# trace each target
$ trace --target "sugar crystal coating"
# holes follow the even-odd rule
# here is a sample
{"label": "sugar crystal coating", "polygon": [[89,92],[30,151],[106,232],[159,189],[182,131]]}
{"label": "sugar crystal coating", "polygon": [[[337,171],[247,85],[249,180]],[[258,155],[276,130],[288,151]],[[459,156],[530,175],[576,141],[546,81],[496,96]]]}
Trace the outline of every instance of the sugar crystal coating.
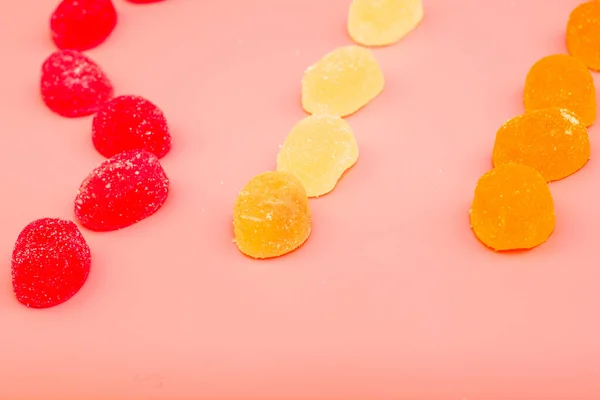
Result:
{"label": "sugar crystal coating", "polygon": [[555,225],[555,216],[553,199],[545,179],[539,172],[527,166],[512,163],[499,166],[484,174],[479,180],[475,189],[474,197],[470,213],[471,226],[478,239],[487,246],[497,251],[501,251],[533,248],[545,242],[553,232]]}
{"label": "sugar crystal coating", "polygon": [[333,190],[343,173],[357,162],[359,152],[352,128],[341,117],[319,114],[314,114],[303,119],[296,124],[288,136],[277,157],[277,170],[291,172],[300,180],[310,198],[323,195]]}
{"label": "sugar crystal coating", "polygon": [[58,305],[68,300],[80,290],[86,281],[90,271],[91,263],[91,255],[90,250],[83,236],[75,224],[71,221],[53,218],[44,218],[33,221],[24,228],[18,236],[12,255],[11,269],[13,289],[18,301],[28,307],[35,308],[46,308]]}
{"label": "sugar crystal coating", "polygon": [[595,71],[600,71],[600,2],[596,0],[592,0],[581,4],[574,9],[570,15],[567,25],[566,41],[568,50],[571,55],[579,59],[591,69]]}
{"label": "sugar crystal coating", "polygon": [[62,0],[51,16],[50,25],[53,41],[59,49],[69,49],[82,51],[90,49],[99,45],[109,36],[116,26],[117,20],[117,13],[111,0]]}
{"label": "sugar crystal coating", "polygon": [[421,0],[353,0],[350,6],[348,15],[347,28],[350,36],[356,43],[367,46],[382,46],[392,44],[398,41],[416,28],[423,18],[423,8]]}
{"label": "sugar crystal coating", "polygon": [[102,105],[100,109],[94,117],[92,125],[92,137],[94,145],[99,152],[106,157],[111,157],[119,153],[130,150],[141,149],[148,151],[161,158],[171,149],[171,139],[166,118],[163,113],[155,104],[140,96],[118,96]]}
{"label": "sugar crystal coating", "polygon": [[281,256],[294,250],[302,245],[310,236],[312,220],[307,194],[301,182],[292,173],[271,171],[259,174],[252,178],[240,192],[234,206],[233,219],[235,242],[241,252],[253,258],[262,259]]}
{"label": "sugar crystal coating", "polygon": [[152,215],[163,205],[168,195],[169,187],[169,180],[156,156],[144,150],[132,150],[118,154],[107,160],[95,169],[82,183],[75,200],[75,215],[83,226],[94,231],[110,231],[127,227]]}
{"label": "sugar crystal coating", "polygon": [[590,158],[590,143],[587,128],[572,111],[556,108],[550,108],[530,112],[516,117],[508,121],[498,130],[493,151],[493,162],[495,166],[511,163],[516,163],[529,166],[541,173],[547,181],[551,181],[561,179],[570,175],[582,168]]}
{"label": "sugar crystal coating", "polygon": [[351,114],[363,107],[380,94],[384,87],[384,77],[376,58],[370,50],[360,46],[351,45],[338,48],[327,54],[307,69],[302,80],[302,105],[305,111],[312,114],[329,114],[343,117]]}
{"label": "sugar crystal coating", "polygon": [[41,84],[41,93],[43,101],[52,111],[62,116],[72,118],[90,115],[96,112],[101,105],[113,97],[113,87],[107,76],[97,64],[86,56],[79,52],[71,50],[61,50],[50,55],[42,65]]}
{"label": "sugar crystal coating", "polygon": [[527,74],[524,90],[524,104],[526,112],[552,107],[557,107],[573,111],[586,126],[592,125],[596,118],[596,96],[594,82],[591,74],[583,62],[572,56],[561,54],[556,54],[545,57],[536,62]]}

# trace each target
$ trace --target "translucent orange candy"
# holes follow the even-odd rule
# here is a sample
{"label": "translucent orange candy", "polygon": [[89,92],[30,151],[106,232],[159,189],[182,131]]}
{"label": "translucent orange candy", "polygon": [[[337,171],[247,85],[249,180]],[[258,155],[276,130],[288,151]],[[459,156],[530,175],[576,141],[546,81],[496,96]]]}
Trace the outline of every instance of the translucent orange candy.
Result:
{"label": "translucent orange candy", "polygon": [[312,114],[329,114],[343,117],[351,114],[363,107],[381,93],[384,87],[384,76],[376,59],[371,51],[363,47],[353,45],[341,47],[327,54],[306,70],[302,80],[302,105],[305,111]]}
{"label": "translucent orange candy", "polygon": [[592,125],[596,118],[596,95],[592,75],[582,61],[572,56],[561,54],[556,54],[545,57],[536,62],[527,75],[524,90],[524,104],[526,112],[552,107],[557,107],[573,111],[586,126]]}
{"label": "translucent orange candy", "polygon": [[308,238],[311,231],[312,219],[306,192],[300,181],[293,174],[286,172],[271,172],[262,173],[252,178],[240,192],[234,206],[233,219],[235,241],[240,251],[248,256],[259,259],[270,258],[280,256],[290,252],[301,246]]}
{"label": "translucent orange candy", "polygon": [[546,181],[541,174],[532,168],[517,164],[505,164],[485,173],[479,180],[476,186],[470,216],[471,225],[475,234],[480,241],[489,247],[497,251],[501,251],[533,248],[545,242],[553,232],[555,225],[555,216],[553,199]]}
{"label": "translucent orange candy", "polygon": [[291,172],[301,181],[309,197],[317,197],[332,191],[345,171],[357,162],[359,150],[352,129],[341,117],[318,114],[314,114],[303,119],[292,129],[280,151],[277,158],[277,170]]}
{"label": "translucent orange candy", "polygon": [[556,108],[550,108],[531,112],[515,117],[508,121],[498,130],[493,151],[493,159],[494,167],[509,163],[516,163],[530,166],[542,174],[547,181],[551,181],[561,179],[570,175],[582,168],[590,158],[590,143],[587,128],[572,111]]}
{"label": "translucent orange candy", "polygon": [[354,0],[351,4],[349,11],[347,25],[348,32],[350,36],[356,43],[367,46],[382,46],[392,44],[398,41],[412,31],[419,24],[423,17],[423,8],[421,0]]}
{"label": "translucent orange candy", "polygon": [[571,55],[578,58],[591,69],[596,71],[600,71],[600,2],[596,0],[583,3],[574,9],[570,15],[567,25],[566,41],[568,50]]}

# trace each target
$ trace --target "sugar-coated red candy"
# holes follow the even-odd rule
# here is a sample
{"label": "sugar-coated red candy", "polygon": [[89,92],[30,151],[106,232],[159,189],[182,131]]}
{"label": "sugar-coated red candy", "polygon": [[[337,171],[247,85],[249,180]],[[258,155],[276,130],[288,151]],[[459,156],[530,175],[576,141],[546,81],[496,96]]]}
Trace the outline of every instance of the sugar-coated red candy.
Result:
{"label": "sugar-coated red candy", "polygon": [[42,65],[41,86],[41,93],[43,101],[52,111],[62,116],[72,118],[90,115],[96,112],[100,106],[113,97],[114,89],[108,77],[96,63],[82,53],[72,50],[60,50],[50,55]]}
{"label": "sugar-coated red candy", "polygon": [[107,158],[127,150],[142,149],[152,153],[161,159],[171,149],[171,139],[166,118],[161,110],[153,103],[141,96],[117,96],[103,105],[94,117],[92,127],[92,138],[95,148]]}
{"label": "sugar-coated red candy", "polygon": [[54,218],[44,218],[33,221],[22,230],[17,239],[12,255],[12,279],[13,289],[19,302],[31,308],[46,308],[58,305],[68,300],[80,290],[86,281],[90,271],[91,261],[91,255],[89,247],[77,226],[71,221]]}
{"label": "sugar-coated red candy", "polygon": [[95,169],[82,183],[75,200],[75,215],[82,225],[89,229],[97,231],[110,231],[127,227],[152,215],[163,205],[168,195],[169,187],[169,180],[158,159],[155,155],[144,150],[131,150],[117,155],[107,160]]}
{"label": "sugar-coated red candy", "polygon": [[117,22],[117,14],[114,6],[111,0],[62,0],[51,16],[50,23],[51,32],[53,41],[59,49],[70,49],[82,51],[93,48],[104,42],[114,29]]}

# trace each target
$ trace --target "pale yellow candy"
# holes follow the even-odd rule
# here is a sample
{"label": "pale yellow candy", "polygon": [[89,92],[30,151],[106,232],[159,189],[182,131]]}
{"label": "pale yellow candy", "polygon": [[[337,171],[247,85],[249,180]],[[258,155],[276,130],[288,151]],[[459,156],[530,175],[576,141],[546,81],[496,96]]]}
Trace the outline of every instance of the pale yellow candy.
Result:
{"label": "pale yellow candy", "polygon": [[398,41],[416,28],[423,18],[423,8],[421,0],[354,0],[351,4],[349,11],[347,25],[348,32],[350,36],[356,43],[367,46],[382,46],[392,44]]}
{"label": "pale yellow candy", "polygon": [[351,127],[341,117],[320,114],[316,114],[305,118],[296,124],[288,136],[277,157],[277,170],[291,172],[301,181],[309,197],[317,197],[332,191],[345,171],[355,164],[358,158],[359,150]]}
{"label": "pale yellow candy", "polygon": [[306,70],[302,82],[302,105],[304,110],[312,114],[329,114],[343,117],[351,114],[363,107],[381,93],[384,87],[384,77],[377,60],[370,50],[360,46],[352,45],[338,48],[326,55]]}

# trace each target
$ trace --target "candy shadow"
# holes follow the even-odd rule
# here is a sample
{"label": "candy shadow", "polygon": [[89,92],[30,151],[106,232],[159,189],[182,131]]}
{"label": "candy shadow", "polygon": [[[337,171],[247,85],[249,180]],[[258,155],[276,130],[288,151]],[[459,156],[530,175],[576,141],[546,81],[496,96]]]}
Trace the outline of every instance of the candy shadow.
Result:
{"label": "candy shadow", "polygon": [[474,232],[471,227],[470,230],[477,241],[486,249],[495,253],[504,255],[509,256],[513,256],[520,255],[531,252],[544,244],[549,240],[551,235],[543,242],[531,248],[514,249],[508,250],[498,250],[494,249],[485,243],[480,240]]}

